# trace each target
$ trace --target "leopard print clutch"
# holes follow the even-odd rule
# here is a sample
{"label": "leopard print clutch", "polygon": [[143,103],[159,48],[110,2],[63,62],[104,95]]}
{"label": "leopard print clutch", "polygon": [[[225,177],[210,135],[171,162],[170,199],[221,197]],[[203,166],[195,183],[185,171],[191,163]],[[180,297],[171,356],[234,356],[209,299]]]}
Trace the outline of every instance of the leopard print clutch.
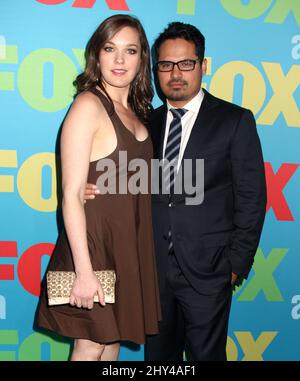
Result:
{"label": "leopard print clutch", "polygon": [[[75,280],[75,273],[67,271],[48,271],[46,275],[47,280],[47,284],[48,304],[53,305],[68,304],[74,280]],[[103,270],[101,271],[94,271],[102,287],[104,294],[105,299],[105,303],[115,303],[115,289],[116,275],[114,270]],[[94,302],[99,302],[98,295],[94,295]]]}

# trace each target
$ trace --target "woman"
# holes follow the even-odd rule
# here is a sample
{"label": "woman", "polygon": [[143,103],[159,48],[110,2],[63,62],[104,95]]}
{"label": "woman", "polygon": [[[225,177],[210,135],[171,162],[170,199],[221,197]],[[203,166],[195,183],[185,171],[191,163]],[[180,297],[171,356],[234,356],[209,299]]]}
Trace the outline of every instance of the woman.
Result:
{"label": "woman", "polygon": [[[121,168],[118,162],[120,152],[125,150],[128,160],[143,159],[150,165],[152,146],[148,132],[145,127],[151,107],[152,91],[150,77],[150,60],[149,47],[143,28],[137,19],[127,15],[114,15],[100,24],[87,45],[85,71],[76,78],[77,96],[64,123],[61,140],[62,179],[63,197],[62,207],[65,229],[61,234],[51,259],[48,270],[75,271],[76,276],[68,305],[48,306],[44,289],[38,313],[38,325],[75,339],[71,360],[117,360],[120,340],[126,340],[141,344],[145,342],[145,334],[157,334],[160,314],[152,235],[150,194],[112,193],[102,194],[84,204],[84,191],[87,182],[96,184],[98,178],[104,171],[98,171],[99,165],[109,159],[116,163],[116,184],[121,176]],[[102,288],[92,270],[116,270],[116,303],[105,305]],[[93,298],[97,293],[100,303],[93,303]],[[129,177],[135,173],[130,171]]]}

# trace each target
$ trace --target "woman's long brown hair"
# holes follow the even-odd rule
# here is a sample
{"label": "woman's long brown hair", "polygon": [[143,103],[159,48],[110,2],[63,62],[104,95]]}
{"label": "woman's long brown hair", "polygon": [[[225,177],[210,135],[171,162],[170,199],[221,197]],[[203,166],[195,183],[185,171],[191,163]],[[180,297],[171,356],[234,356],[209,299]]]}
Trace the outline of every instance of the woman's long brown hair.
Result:
{"label": "woman's long brown hair", "polygon": [[112,112],[114,111],[113,103],[103,84],[99,61],[99,55],[100,51],[106,42],[110,40],[118,31],[125,27],[131,27],[138,31],[141,47],[141,64],[138,72],[129,89],[128,101],[131,107],[137,116],[143,123],[147,124],[151,108],[151,101],[153,97],[153,91],[151,83],[150,58],[150,51],[149,46],[144,29],[139,20],[132,16],[122,14],[118,14],[110,17],[103,21],[96,30],[88,42],[85,52],[86,65],[84,72],[79,74],[74,82],[77,91],[76,95],[87,90],[98,93],[96,87],[99,87],[109,100]]}

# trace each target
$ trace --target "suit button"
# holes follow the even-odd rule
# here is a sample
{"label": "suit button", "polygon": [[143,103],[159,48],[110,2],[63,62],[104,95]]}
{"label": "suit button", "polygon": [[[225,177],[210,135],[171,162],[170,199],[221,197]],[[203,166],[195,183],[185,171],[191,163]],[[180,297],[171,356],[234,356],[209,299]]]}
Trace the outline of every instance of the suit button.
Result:
{"label": "suit button", "polygon": [[174,204],[175,203],[171,202],[167,205],[170,207],[174,206]]}

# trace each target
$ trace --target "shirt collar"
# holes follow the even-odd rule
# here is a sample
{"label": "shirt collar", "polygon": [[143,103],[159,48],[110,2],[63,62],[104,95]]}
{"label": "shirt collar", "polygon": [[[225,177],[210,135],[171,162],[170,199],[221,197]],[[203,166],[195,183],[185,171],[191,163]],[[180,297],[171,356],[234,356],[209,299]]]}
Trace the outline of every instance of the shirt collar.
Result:
{"label": "shirt collar", "polygon": [[[183,108],[194,113],[198,113],[202,102],[204,97],[204,93],[202,89],[203,88],[201,88],[198,94],[193,98],[186,104],[181,108]],[[175,108],[167,101],[167,106],[169,112],[171,108]]]}

